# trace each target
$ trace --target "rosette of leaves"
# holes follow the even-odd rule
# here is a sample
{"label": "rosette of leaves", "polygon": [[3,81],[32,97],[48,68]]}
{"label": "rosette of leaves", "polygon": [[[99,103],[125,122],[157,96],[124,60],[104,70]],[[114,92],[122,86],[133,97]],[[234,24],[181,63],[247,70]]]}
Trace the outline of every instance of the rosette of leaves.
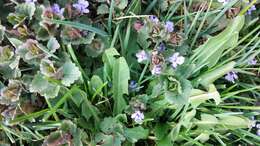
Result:
{"label": "rosette of leaves", "polygon": [[17,48],[16,53],[21,56],[24,61],[30,64],[35,64],[39,63],[41,59],[42,59],[47,56],[46,55],[42,49],[40,45],[37,40],[28,39],[27,41]]}
{"label": "rosette of leaves", "polygon": [[168,77],[166,77],[163,79],[163,83],[164,95],[166,99],[169,103],[181,105],[188,103],[188,99],[191,93],[193,87],[192,86],[190,81],[186,79],[182,78],[175,78],[172,76]]}
{"label": "rosette of leaves", "polygon": [[53,54],[60,46],[56,39],[54,38],[52,38],[48,41],[47,48],[45,47],[36,40],[28,39],[27,41],[17,48],[16,53],[22,57],[24,61],[30,64],[34,64],[39,65],[37,64],[41,62],[41,59],[51,57],[49,56],[54,56]]}
{"label": "rosette of leaves", "polygon": [[51,36],[55,36],[57,29],[59,26],[60,25],[50,22],[49,20],[55,19],[56,20],[64,19],[64,18],[61,14],[57,14],[53,12],[53,10],[49,7],[46,8],[42,6],[41,8],[42,10],[42,16],[41,14],[42,21],[38,24],[40,24],[40,29],[38,29],[37,34],[37,38],[43,40],[48,40]]}
{"label": "rosette of leaves", "polygon": [[2,76],[3,77],[8,79],[9,78],[15,78],[20,76],[21,74],[21,73],[18,67],[19,67],[19,62],[20,58],[19,56],[15,56],[14,49],[12,47],[8,46],[3,46],[5,47],[0,47],[0,73]]}
{"label": "rosette of leaves", "polygon": [[85,47],[85,51],[87,55],[92,57],[96,57],[103,53],[105,49],[109,47],[108,45],[109,43],[108,44],[108,39],[104,37],[98,37],[94,39],[93,39],[91,43]]}
{"label": "rosette of leaves", "polygon": [[104,119],[100,124],[100,128],[102,132],[96,134],[95,139],[96,144],[99,145],[99,144],[104,145],[111,146],[109,145],[117,146],[121,146],[122,142],[125,141],[125,138],[123,134],[124,132],[123,126],[122,124],[117,118],[107,117],[108,118],[104,118]]}
{"label": "rosette of leaves", "polygon": [[61,83],[66,86],[70,86],[72,84],[81,77],[81,73],[79,69],[75,64],[70,61],[65,62],[62,66],[58,67],[54,64],[54,62],[48,59],[42,59],[40,64],[40,68],[41,74],[45,75],[46,77],[51,78],[58,80],[61,80]]}
{"label": "rosette of leaves", "polygon": [[138,37],[137,41],[143,49],[147,49],[152,43],[158,43],[170,40],[171,36],[172,33],[167,32],[166,28],[164,27],[164,23],[160,22],[156,23],[152,22],[148,19],[146,19],[145,21],[144,19],[144,23],[143,27],[138,31],[137,39]]}
{"label": "rosette of leaves", "polygon": [[30,92],[34,93],[38,93],[42,96],[46,97],[47,98],[53,98],[57,96],[59,92],[60,88],[60,84],[59,86],[58,84],[54,82],[50,82],[45,76],[39,73],[37,73],[34,77],[29,87]]}
{"label": "rosette of leaves", "polygon": [[5,47],[0,46],[0,67],[8,64],[13,60],[14,56],[14,49],[12,47],[8,46],[3,46]]}
{"label": "rosette of leaves", "polygon": [[48,136],[47,136],[42,145],[43,146],[51,146],[64,145],[66,144],[76,146],[83,146],[82,141],[83,137],[84,139],[84,134],[82,130],[76,127],[76,125],[70,121],[66,120],[64,121],[63,121],[59,129],[54,132],[53,132]]}
{"label": "rosette of leaves", "polygon": [[104,118],[104,119],[100,124],[100,126],[101,132],[96,134],[95,139],[96,144],[111,146],[121,146],[123,142],[127,141],[132,143],[136,143],[138,140],[147,138],[149,134],[149,130],[144,128],[140,126],[131,128],[128,128],[123,125],[123,122],[127,122],[127,118],[126,115],[120,114],[113,118],[111,117]]}
{"label": "rosette of leaves", "polygon": [[93,41],[95,34],[95,33],[88,31],[82,30],[84,31],[71,27],[66,27],[68,26],[64,27],[61,33],[61,37],[65,45],[66,44],[71,44],[75,45],[86,44],[91,44],[92,40]]}
{"label": "rosette of leaves", "polygon": [[34,3],[19,3],[21,4],[17,4],[15,8],[15,13],[10,13],[7,18],[10,23],[16,27],[23,23],[26,19],[27,19],[31,20],[35,12],[36,8]]}
{"label": "rosette of leaves", "polygon": [[1,89],[0,92],[0,104],[2,104],[9,105],[14,103],[18,101],[22,91],[22,83],[20,81],[16,80],[9,80],[9,82],[8,86]]}

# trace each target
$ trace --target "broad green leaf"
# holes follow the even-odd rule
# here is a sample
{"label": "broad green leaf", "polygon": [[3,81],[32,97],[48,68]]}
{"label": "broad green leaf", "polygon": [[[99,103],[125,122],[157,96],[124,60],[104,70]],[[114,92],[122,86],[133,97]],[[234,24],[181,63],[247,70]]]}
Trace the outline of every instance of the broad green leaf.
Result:
{"label": "broad green leaf", "polygon": [[62,67],[63,74],[62,81],[61,80],[62,84],[64,84],[66,86],[70,86],[72,84],[81,77],[81,73],[79,69],[74,63],[70,62],[66,62]]}
{"label": "broad green leaf", "polygon": [[56,50],[60,48],[60,44],[58,42],[56,38],[52,37],[51,37],[47,44],[47,46],[48,50],[52,53],[56,52]]}
{"label": "broad green leaf", "polygon": [[108,46],[109,42],[108,44],[109,40],[107,38],[103,37],[98,37],[94,39],[93,39],[91,43],[89,45],[85,46],[85,49],[84,49],[87,55],[93,57],[97,57],[103,53]]}
{"label": "broad green leaf", "polygon": [[18,101],[22,91],[22,85],[20,81],[16,80],[9,80],[8,86],[1,89],[0,92],[0,103],[6,105],[12,104]]}
{"label": "broad green leaf", "polygon": [[1,66],[6,65],[12,61],[14,56],[14,49],[12,47],[8,46],[3,46],[5,47],[0,46],[0,64]]}
{"label": "broad green leaf", "polygon": [[54,77],[56,73],[56,69],[57,70],[54,66],[53,62],[48,59],[42,59],[40,65],[40,72],[44,75],[48,77]]}
{"label": "broad green leaf", "polygon": [[219,121],[220,125],[219,126],[223,127],[225,129],[235,129],[244,128],[248,128],[252,125],[252,121],[251,121],[245,117],[233,116],[227,115],[223,115],[225,116],[219,116]]}
{"label": "broad green leaf", "polygon": [[210,134],[206,133],[201,133],[200,135],[195,138],[195,140],[199,140],[200,142],[204,143],[209,140],[210,136]]}
{"label": "broad green leaf", "polygon": [[217,106],[221,101],[220,95],[219,93],[213,84],[210,84],[209,87],[208,92],[203,91],[198,89],[193,89],[190,98],[189,96],[189,101],[193,107],[197,107],[198,106],[202,103],[206,102],[206,100],[213,99],[215,102]]}
{"label": "broad green leaf", "polygon": [[90,81],[90,88],[92,89],[90,89],[93,95],[100,87],[102,87],[104,83],[103,82],[101,78],[99,76],[96,75],[92,76],[92,77]]}
{"label": "broad green leaf", "polygon": [[101,4],[99,7],[98,5],[97,14],[108,14],[109,12],[109,7],[105,4]]}
{"label": "broad green leaf", "polygon": [[8,39],[13,46],[13,47],[18,48],[21,44],[22,46],[23,42],[15,38],[8,38]]}
{"label": "broad green leaf", "polygon": [[202,75],[198,78],[197,83],[198,83],[204,86],[204,87],[208,88],[210,84],[214,83],[213,82],[229,72],[232,71],[236,63],[237,62],[231,62],[227,64],[222,66]]}
{"label": "broad green leaf", "polygon": [[147,138],[149,134],[149,130],[148,129],[144,129],[144,128],[140,126],[138,127],[130,128],[126,128],[125,131],[124,135],[125,135],[128,140],[133,143],[135,143],[139,140],[141,139],[145,139]]}
{"label": "broad green leaf", "polygon": [[112,81],[114,105],[113,113],[115,114],[119,114],[120,113],[124,110],[126,106],[126,102],[123,96],[124,94],[128,94],[128,82],[130,78],[130,73],[128,65],[126,61],[123,57],[119,57],[121,58],[116,59],[113,66],[112,77]]}
{"label": "broad green leaf", "polygon": [[43,75],[38,73],[38,74],[35,75],[33,81],[32,79],[32,83],[31,83],[29,88],[30,92],[37,93],[38,93],[42,96],[46,97],[47,98],[53,98],[57,96],[59,92],[60,88],[60,86],[54,83],[50,83],[47,79],[45,79]]}
{"label": "broad green leaf", "polygon": [[57,20],[47,20],[50,21],[53,23],[54,23],[67,26],[76,28],[81,30],[85,30],[93,32],[102,36],[108,36],[108,34],[104,31],[97,28],[93,27],[89,25],[84,24],[76,22],[69,21]]}
{"label": "broad green leaf", "polygon": [[237,44],[239,32],[242,28],[244,24],[245,19],[244,16],[237,16],[229,26],[222,32],[216,36],[213,37],[208,39],[206,43],[205,43],[195,50],[195,54],[192,56],[193,60],[197,66],[197,67],[201,67],[202,65],[206,65],[209,67],[214,67],[222,55],[223,52],[227,49],[233,47],[235,47]]}
{"label": "broad green leaf", "polygon": [[218,123],[219,125],[219,121],[215,116],[208,114],[201,114],[201,120],[196,122],[195,122],[199,129],[203,129],[210,130],[214,128]]}
{"label": "broad green leaf", "polygon": [[20,3],[22,4],[18,4],[15,8],[15,13],[21,15],[23,15],[29,17],[30,21],[31,20],[35,12],[36,8],[34,3]]}
{"label": "broad green leaf", "polygon": [[102,133],[98,133],[95,138],[96,143],[98,143],[102,142],[102,146],[121,146],[121,138],[117,135],[106,135]]}
{"label": "broad green leaf", "polygon": [[112,70],[114,63],[116,59],[115,56],[119,56],[120,55],[116,49],[112,48],[108,49],[106,49],[102,57],[103,62],[106,64],[106,70],[109,76],[112,77]]}
{"label": "broad green leaf", "polygon": [[116,8],[118,8],[122,10],[125,9],[128,3],[128,0],[119,0],[121,1],[117,1],[116,4]]}
{"label": "broad green leaf", "polygon": [[168,135],[168,131],[171,127],[167,124],[161,123],[157,123],[155,127],[154,132],[156,139],[159,140],[163,139],[164,137]]}

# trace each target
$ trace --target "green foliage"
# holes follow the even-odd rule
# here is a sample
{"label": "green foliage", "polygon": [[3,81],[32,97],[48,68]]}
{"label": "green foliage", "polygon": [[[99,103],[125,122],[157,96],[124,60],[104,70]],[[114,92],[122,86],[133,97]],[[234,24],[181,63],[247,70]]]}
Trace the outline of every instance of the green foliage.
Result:
{"label": "green foliage", "polygon": [[21,0],[0,1],[0,133],[0,145],[58,146],[62,145],[85,146],[95,145],[102,146],[121,146],[140,145],[163,146],[182,145],[186,146],[195,145],[259,145],[259,103],[260,91],[259,64],[260,43],[259,36],[259,2],[234,0],[226,3],[210,0],[203,1],[197,0],[151,0],[147,1],[135,0],[98,0],[94,1],[80,0],[57,0],[53,1],[39,0],[32,2]]}

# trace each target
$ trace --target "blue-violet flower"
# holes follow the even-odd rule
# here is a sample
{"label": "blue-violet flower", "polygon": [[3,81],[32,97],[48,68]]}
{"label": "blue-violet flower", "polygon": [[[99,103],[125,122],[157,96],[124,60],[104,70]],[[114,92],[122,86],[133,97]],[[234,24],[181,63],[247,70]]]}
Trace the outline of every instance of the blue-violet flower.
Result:
{"label": "blue-violet flower", "polygon": [[225,79],[233,83],[235,83],[235,80],[239,78],[238,77],[237,72],[233,71],[232,71],[228,73],[227,73],[225,77]]}
{"label": "blue-violet flower", "polygon": [[154,16],[149,16],[150,21],[156,24],[160,21],[159,20],[158,17],[157,17],[153,15]]}
{"label": "blue-violet flower", "polygon": [[137,123],[141,124],[143,122],[144,116],[144,114],[140,111],[138,110],[134,112],[131,116],[132,119]]}
{"label": "blue-violet flower", "polygon": [[157,48],[158,52],[160,53],[165,51],[166,49],[166,48],[165,44],[161,42]]}
{"label": "blue-violet flower", "polygon": [[136,91],[138,86],[137,82],[133,80],[131,80],[129,86],[130,91]]}
{"label": "blue-violet flower", "polygon": [[88,10],[89,2],[85,0],[78,0],[78,2],[74,4],[73,3],[73,7],[77,9],[81,14],[88,13],[89,13],[89,8]]}
{"label": "blue-violet flower", "polygon": [[168,20],[165,24],[165,28],[167,32],[173,32],[174,30],[174,26],[173,22],[169,21]]}
{"label": "blue-violet flower", "polygon": [[174,53],[170,58],[169,56],[169,61],[171,64],[171,65],[174,69],[179,65],[183,64],[185,60],[186,59],[182,56],[179,56],[179,53],[178,52]]}
{"label": "blue-violet flower", "polygon": [[162,68],[162,66],[160,65],[154,65],[151,71],[151,72],[153,75],[157,75],[161,74]]}
{"label": "blue-violet flower", "polygon": [[64,8],[61,9],[59,5],[55,3],[55,5],[54,3],[52,7],[51,8],[53,13],[57,14],[58,15],[62,15],[64,11]]}
{"label": "blue-violet flower", "polygon": [[256,6],[254,5],[253,4],[250,8],[249,10],[248,8],[247,14],[250,15],[252,14],[253,13],[251,12],[256,10]]}
{"label": "blue-violet flower", "polygon": [[255,58],[251,60],[247,63],[250,65],[256,65],[257,64],[257,60]]}
{"label": "blue-violet flower", "polygon": [[139,51],[141,52],[136,53],[137,60],[139,63],[143,61],[148,60],[148,54],[143,50]]}

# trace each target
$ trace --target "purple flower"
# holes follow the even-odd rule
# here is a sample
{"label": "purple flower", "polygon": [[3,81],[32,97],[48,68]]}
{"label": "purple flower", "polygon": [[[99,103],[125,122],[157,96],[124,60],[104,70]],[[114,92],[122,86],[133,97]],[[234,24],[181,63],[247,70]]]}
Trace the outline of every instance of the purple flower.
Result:
{"label": "purple flower", "polygon": [[255,4],[254,6],[253,4],[250,8],[249,10],[248,8],[247,14],[250,15],[253,13],[251,12],[256,10]]}
{"label": "purple flower", "polygon": [[25,0],[26,3],[32,3],[37,2],[37,0]]}
{"label": "purple flower", "polygon": [[82,0],[78,0],[78,2],[74,4],[73,3],[73,7],[77,9],[81,14],[88,13],[89,13],[89,8],[88,10],[89,2],[88,1]]}
{"label": "purple flower", "polygon": [[161,42],[157,48],[158,52],[160,52],[160,53],[166,50],[166,48],[165,44]]}
{"label": "purple flower", "polygon": [[225,79],[233,83],[235,83],[235,80],[239,78],[238,77],[237,72],[233,71],[232,71],[228,73],[227,73],[225,77]]}
{"label": "purple flower", "polygon": [[151,21],[152,22],[156,24],[160,21],[159,20],[156,16],[152,15],[154,16],[149,16],[149,18]]}
{"label": "purple flower", "polygon": [[256,133],[259,137],[260,135],[260,129],[257,129]]}
{"label": "purple flower", "polygon": [[162,66],[160,65],[155,65],[155,67],[154,65],[151,71],[151,72],[153,75],[157,75],[161,74],[162,68]]}
{"label": "purple flower", "polygon": [[144,116],[144,114],[140,111],[138,110],[134,112],[131,116],[132,119],[137,123],[141,124],[143,122]]}
{"label": "purple flower", "polygon": [[179,56],[179,55],[178,51],[177,53],[175,53],[170,57],[168,58],[170,59],[168,59],[171,64],[171,65],[174,69],[179,65],[183,64],[185,60],[186,59],[182,56]]}
{"label": "purple flower", "polygon": [[136,54],[137,60],[139,63],[143,61],[148,60],[148,56],[146,52],[143,50],[137,53]]}
{"label": "purple flower", "polygon": [[62,15],[64,11],[64,8],[61,9],[59,5],[55,3],[55,5],[54,3],[52,7],[51,8],[53,13],[57,14],[58,15]]}
{"label": "purple flower", "polygon": [[173,22],[169,21],[168,20],[165,24],[165,28],[167,32],[173,32],[174,28],[174,26]]}
{"label": "purple flower", "polygon": [[136,91],[138,86],[137,82],[133,80],[131,80],[129,85],[129,89],[132,91]]}
{"label": "purple flower", "polygon": [[257,64],[257,60],[255,58],[251,60],[247,63],[250,65],[256,65]]}

